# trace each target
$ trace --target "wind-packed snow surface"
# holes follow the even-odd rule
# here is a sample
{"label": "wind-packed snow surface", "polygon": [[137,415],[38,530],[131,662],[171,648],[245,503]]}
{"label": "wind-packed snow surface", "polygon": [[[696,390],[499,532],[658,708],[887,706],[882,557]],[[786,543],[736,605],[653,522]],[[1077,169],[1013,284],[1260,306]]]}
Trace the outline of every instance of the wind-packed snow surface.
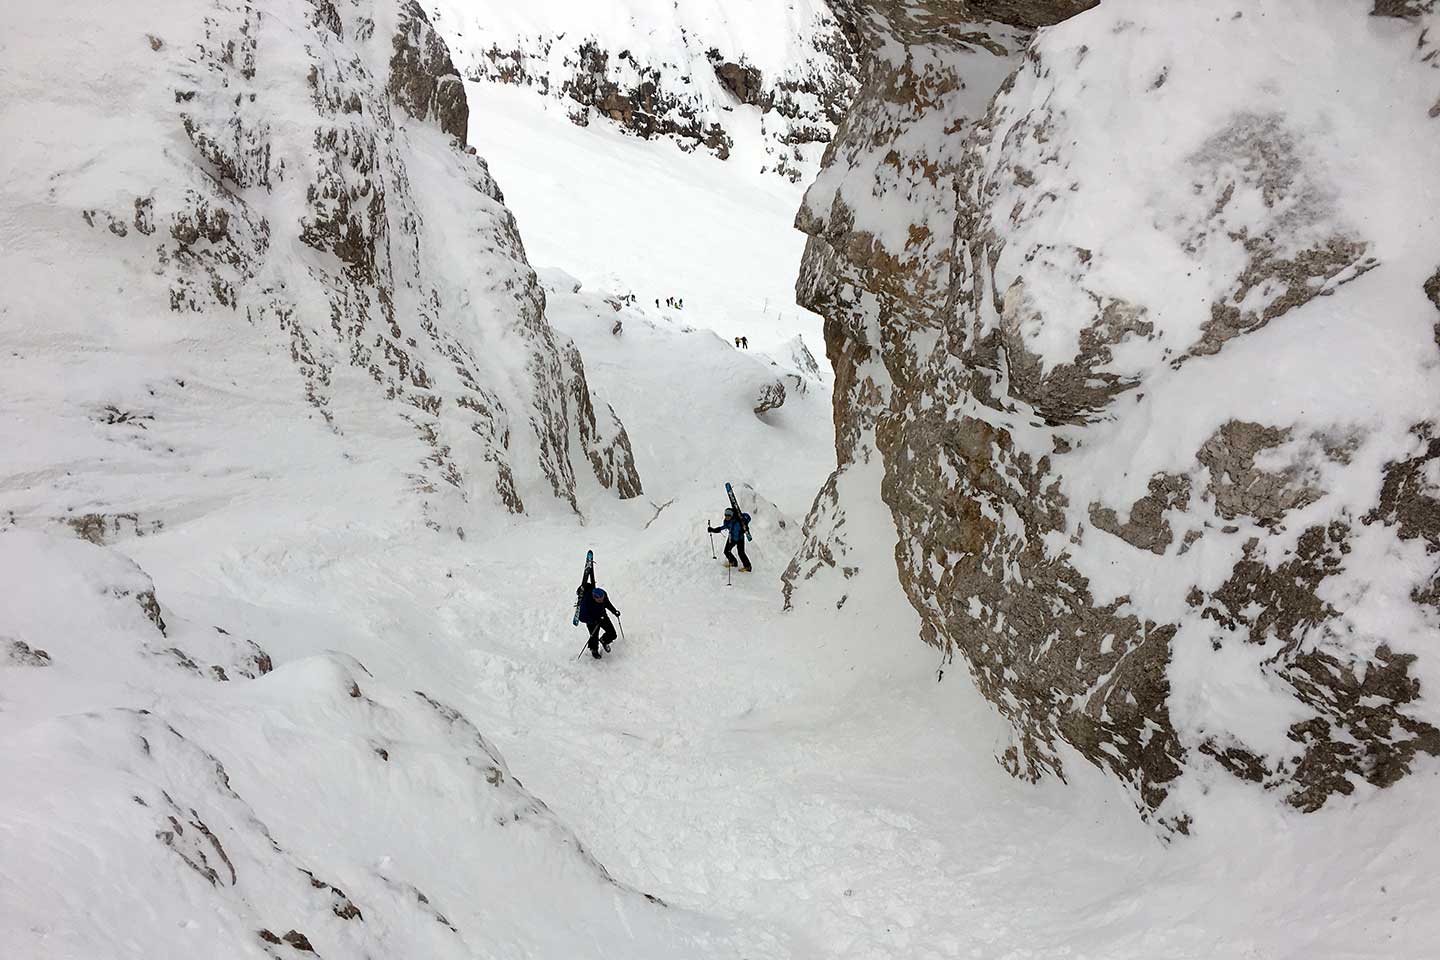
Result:
{"label": "wind-packed snow surface", "polygon": [[[839,25],[823,3],[620,0],[516,4],[503,0],[447,0],[439,5],[435,28],[446,36],[467,86],[473,117],[471,139],[489,161],[523,227],[533,261],[562,266],[593,288],[624,285],[644,302],[682,300],[685,320],[771,348],[800,332],[815,349],[821,341],[819,318],[794,304],[794,278],[804,239],[788,227],[854,87],[854,57]],[[745,80],[744,101],[726,83],[727,65],[759,71]]]}
{"label": "wind-packed snow surface", "polygon": [[[895,575],[893,517],[868,491],[881,482],[878,460],[840,475],[844,535],[873,563],[833,573],[834,591],[784,614],[778,574],[800,544],[799,520],[834,461],[829,381],[794,337],[802,322],[773,321],[773,349],[735,350],[728,326],[652,302],[672,292],[621,267],[582,282],[586,226],[555,220],[544,246],[522,214],[519,227],[541,276],[532,275],[495,186],[453,138],[453,100],[403,114],[416,89],[439,97],[445,73],[383,94],[400,23],[423,55],[426,31],[388,4],[172,4],[162,9],[106,4],[26,9],[6,24],[1,159],[0,441],[0,943],[7,958],[382,957],[618,958],[1427,958],[1440,935],[1432,778],[1412,777],[1357,806],[1303,816],[1223,779],[1193,809],[1199,823],[1224,825],[1166,845],[1138,817],[1121,787],[1078,760],[1068,783],[1022,784],[993,762],[1010,729],[962,675],[914,639],[921,626]],[[584,657],[569,615],[585,549],[622,614],[624,635],[604,662]],[[755,573],[726,575],[703,528],[718,521],[728,479],[753,517]],[[571,143],[579,155],[649,157],[678,201],[693,162],[722,162],[631,138],[647,154],[626,154],[595,124]],[[710,181],[750,232],[770,229],[748,174]],[[345,75],[334,142],[315,102],[332,69]],[[182,122],[189,90],[211,98],[203,149]],[[241,217],[269,227],[262,253],[233,258]],[[727,259],[722,276],[740,295],[773,275]],[[383,185],[383,215],[317,217],[341,196],[365,208]],[[502,122],[543,140],[554,118],[517,109]],[[264,119],[253,139],[216,140],[231,115]],[[468,376],[509,415],[459,405]],[[236,151],[272,172],[271,184],[234,179]],[[500,494],[498,462],[510,463],[523,514]],[[197,228],[193,193],[230,212]],[[578,170],[557,185],[583,194],[604,188]],[[340,156],[358,158],[333,180],[311,175]],[[720,269],[676,260],[677,282]],[[471,142],[482,142],[486,113],[471,101]],[[644,491],[616,489],[628,460]],[[432,458],[447,443],[460,485]],[[397,302],[392,333],[379,290]]]}

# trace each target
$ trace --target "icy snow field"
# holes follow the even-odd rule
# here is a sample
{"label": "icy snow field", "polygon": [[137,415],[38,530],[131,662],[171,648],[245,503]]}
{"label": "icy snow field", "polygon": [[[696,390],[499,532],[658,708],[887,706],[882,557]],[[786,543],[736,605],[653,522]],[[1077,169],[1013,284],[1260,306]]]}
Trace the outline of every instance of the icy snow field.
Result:
{"label": "icy snow field", "polygon": [[[561,266],[593,287],[621,283],[649,305],[673,295],[684,299],[684,319],[768,347],[801,332],[819,357],[821,319],[794,304],[793,285],[805,238],[790,227],[807,181],[817,167],[824,143],[803,143],[787,162],[807,174],[796,184],[760,169],[777,166],[764,134],[787,129],[779,114],[736,102],[716,81],[705,51],[746,61],[772,83],[784,76],[796,81],[830,61],[814,45],[834,18],[821,0],[542,0],[438,0],[431,8],[464,76],[508,53],[554,88],[547,98],[532,88],[471,81],[465,84],[471,111],[470,141],[488,161],[523,229],[532,263]],[[703,123],[721,122],[733,140],[728,161],[721,161],[703,148],[687,155],[671,139],[642,140],[597,114],[581,129],[565,116],[576,104],[556,93],[567,74],[576,43],[589,39],[609,57],[646,65],[663,89],[699,99]]]}
{"label": "icy snow field", "polygon": [[[519,222],[532,264],[560,266],[590,286],[632,292],[652,309],[670,295],[684,299],[684,309],[675,315],[689,324],[711,327],[727,337],[747,335],[754,347],[772,348],[800,333],[818,360],[824,361],[820,318],[794,303],[794,282],[806,238],[791,226],[805,186],[757,172],[765,160],[756,125],[735,124],[735,146],[727,162],[701,152],[686,154],[668,141],[643,141],[600,119],[581,129],[567,119],[562,105],[524,89],[469,81],[465,87],[471,107],[471,141],[487,160]],[[758,108],[739,106],[736,110],[758,114]]]}

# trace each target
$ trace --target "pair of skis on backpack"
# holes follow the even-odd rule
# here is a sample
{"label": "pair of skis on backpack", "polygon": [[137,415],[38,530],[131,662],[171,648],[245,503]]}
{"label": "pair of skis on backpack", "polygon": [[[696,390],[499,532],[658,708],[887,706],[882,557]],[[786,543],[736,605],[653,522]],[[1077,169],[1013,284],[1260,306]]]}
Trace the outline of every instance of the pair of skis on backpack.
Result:
{"label": "pair of skis on backpack", "polygon": [[572,626],[579,626],[579,621],[580,608],[584,592],[588,588],[593,589],[595,583],[594,572],[593,550],[587,550],[580,587],[577,592],[574,610],[572,618]]}

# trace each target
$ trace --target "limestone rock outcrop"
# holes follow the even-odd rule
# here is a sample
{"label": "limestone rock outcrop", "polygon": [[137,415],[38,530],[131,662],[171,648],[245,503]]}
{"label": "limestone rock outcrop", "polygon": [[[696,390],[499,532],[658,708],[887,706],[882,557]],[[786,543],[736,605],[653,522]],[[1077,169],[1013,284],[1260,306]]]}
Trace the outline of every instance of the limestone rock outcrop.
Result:
{"label": "limestone rock outcrop", "polygon": [[730,61],[719,61],[714,64],[715,73],[723,85],[739,102],[768,109],[770,105],[764,97],[764,84],[763,77],[759,69],[747,63]]}
{"label": "limestone rock outcrop", "polygon": [[434,119],[443,131],[455,137],[463,144],[467,142],[469,109],[462,81],[444,42],[434,30],[421,7],[413,0],[402,5],[396,34],[393,39],[394,55],[391,60],[389,89],[393,98],[413,116],[420,119]]}
{"label": "limestone rock outcrop", "polygon": [[753,412],[758,416],[783,406],[786,398],[786,389],[783,380],[779,379],[763,384],[756,396]]}
{"label": "limestone rock outcrop", "polygon": [[[400,481],[418,495],[428,525],[457,531],[490,508],[533,512],[552,500],[575,512],[588,491],[631,497],[642,490],[625,430],[609,406],[591,393],[574,344],[553,334],[517,225],[483,159],[465,149],[468,102],[446,45],[417,3],[382,0],[345,5],[315,0],[294,20],[252,2],[193,4],[193,20],[178,19],[142,52],[152,68],[134,76],[134,135],[121,145],[101,143],[88,176],[55,180],[54,222],[35,232],[58,243],[28,247],[25,262],[36,277],[57,276],[66,269],[68,250],[81,251],[79,283],[38,285],[16,316],[47,315],[110,348],[168,355],[173,376],[134,384],[117,375],[110,387],[125,403],[107,402],[98,421],[122,444],[130,472],[169,470],[170,451],[153,441],[171,428],[153,409],[232,381],[279,404],[296,400],[295,420],[320,419],[337,447],[353,458],[369,436],[406,444],[412,467]],[[93,516],[97,536],[124,528],[139,534],[164,518],[139,517],[111,470],[97,469],[73,481],[75,520]],[[124,336],[87,318],[105,316],[118,302],[140,317],[162,316],[188,334],[177,349],[151,343],[166,327],[148,318]],[[233,369],[250,351],[262,351],[266,359]],[[119,300],[99,291],[123,288]]]}
{"label": "limestone rock outcrop", "polygon": [[[866,39],[861,89],[796,220],[810,237],[797,286],[798,301],[822,314],[834,371],[838,470],[818,495],[786,582],[788,602],[835,591],[868,562],[889,562],[847,533],[846,514],[878,496],[895,523],[894,561],[928,643],[959,657],[1016,734],[999,759],[1018,777],[1062,776],[1077,754],[1123,781],[1143,815],[1177,831],[1190,828],[1184,785],[1230,775],[1268,787],[1300,810],[1396,781],[1440,748],[1433,688],[1440,546],[1435,536],[1440,345],[1425,287],[1440,234],[1436,221],[1380,214],[1414,207],[1406,183],[1435,199],[1440,128],[1426,114],[1440,87],[1432,69],[1435,14],[1407,8],[1410,25],[1373,30],[1361,8],[1342,23],[1283,0],[1223,17],[1135,3],[965,3],[841,0],[836,11]],[[1344,56],[1288,74],[1269,53],[1298,36],[1344,46]],[[1367,67],[1409,77],[1407,92],[1377,121],[1363,80]]]}

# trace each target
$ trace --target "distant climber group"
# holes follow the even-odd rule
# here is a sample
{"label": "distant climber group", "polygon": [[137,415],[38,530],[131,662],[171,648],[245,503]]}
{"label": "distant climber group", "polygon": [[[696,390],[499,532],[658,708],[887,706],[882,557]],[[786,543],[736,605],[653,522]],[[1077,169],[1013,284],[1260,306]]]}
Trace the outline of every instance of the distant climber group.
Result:
{"label": "distant climber group", "polygon": [[[595,580],[593,551],[587,551],[580,585],[577,590],[572,624],[586,624],[588,634],[586,643],[577,658],[587,650],[593,659],[603,659],[603,655],[612,652],[612,645],[619,635],[623,638],[623,628],[618,632],[609,614],[613,613],[618,620],[622,614],[612,603],[606,590],[598,585]],[[752,539],[750,528],[751,516],[740,508],[731,484],[725,483],[729,505],[724,510],[724,519],[719,526],[706,526],[712,537],[712,558],[714,554],[713,534],[726,533],[724,550],[727,584],[733,569],[738,568],[747,574],[753,570],[745,548],[746,541]]]}
{"label": "distant climber group", "polygon": [[734,340],[736,348],[743,349],[748,349],[748,337],[742,336],[736,336]]}
{"label": "distant climber group", "polygon": [[[666,297],[664,303],[666,307],[679,310],[683,309],[683,298],[672,297]],[[661,300],[655,299],[656,307],[659,308],[661,304]]]}

